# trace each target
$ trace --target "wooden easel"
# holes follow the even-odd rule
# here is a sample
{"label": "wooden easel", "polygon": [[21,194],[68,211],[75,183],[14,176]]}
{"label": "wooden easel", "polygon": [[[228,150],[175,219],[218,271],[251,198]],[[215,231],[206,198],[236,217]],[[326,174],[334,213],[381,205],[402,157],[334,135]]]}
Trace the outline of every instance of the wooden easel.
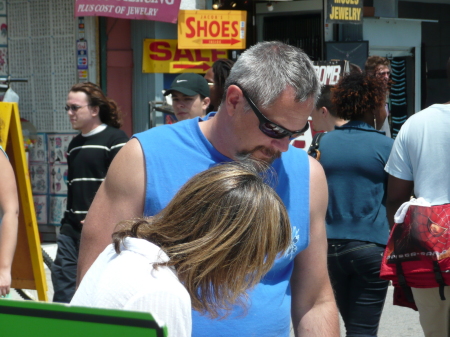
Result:
{"label": "wooden easel", "polygon": [[12,288],[37,290],[39,301],[48,301],[47,292],[47,286],[40,243],[37,223],[28,168],[25,151],[19,112],[17,103],[8,103],[0,102],[0,119],[3,123],[0,133],[2,141],[0,143],[7,153],[15,173],[19,198],[19,224],[17,245],[12,268]]}

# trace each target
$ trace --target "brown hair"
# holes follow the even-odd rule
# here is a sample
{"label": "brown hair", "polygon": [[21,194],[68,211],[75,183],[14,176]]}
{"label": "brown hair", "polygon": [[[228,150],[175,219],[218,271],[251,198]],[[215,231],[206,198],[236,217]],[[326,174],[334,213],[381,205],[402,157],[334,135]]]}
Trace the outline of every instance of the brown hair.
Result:
{"label": "brown hair", "polygon": [[333,89],[332,102],[336,110],[336,114],[339,118],[347,120],[355,120],[359,119],[368,112],[372,113],[379,108],[385,101],[386,89],[386,85],[384,81],[375,77],[357,73],[350,73],[349,75],[342,77]]}
{"label": "brown hair", "polygon": [[158,245],[170,258],[169,262],[154,264],[175,267],[179,278],[189,292],[193,309],[203,313],[207,312],[214,318],[219,317],[219,310],[225,310],[224,318],[229,313],[233,304],[245,304],[246,290],[255,286],[270,269],[279,253],[287,249],[291,240],[291,230],[288,215],[282,201],[273,189],[265,183],[258,169],[265,164],[251,161],[246,163],[236,162],[216,166],[194,176],[182,187],[167,206],[155,217],[126,221],[119,224],[113,236],[113,242],[116,252],[120,254],[120,245],[127,236],[144,239]]}
{"label": "brown hair", "polygon": [[114,100],[107,98],[99,86],[93,83],[89,82],[84,82],[73,85],[69,92],[84,92],[87,96],[89,106],[95,107],[99,107],[99,115],[101,122],[113,127],[118,128],[122,127],[122,113],[116,102]]}
{"label": "brown hair", "polygon": [[390,66],[390,62],[387,58],[378,56],[371,56],[367,58],[365,65],[365,72],[369,75],[374,75],[374,74],[378,67],[383,66],[389,67]]}

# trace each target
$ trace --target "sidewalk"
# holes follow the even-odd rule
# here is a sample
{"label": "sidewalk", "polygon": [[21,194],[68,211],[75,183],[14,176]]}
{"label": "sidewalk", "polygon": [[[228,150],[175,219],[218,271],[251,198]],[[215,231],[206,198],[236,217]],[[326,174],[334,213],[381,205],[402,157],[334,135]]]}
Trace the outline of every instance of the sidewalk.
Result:
{"label": "sidewalk", "polygon": [[[44,266],[46,277],[48,287],[48,291],[47,294],[49,302],[51,302],[53,298],[53,288],[51,280],[51,275],[50,270],[44,263]],[[57,248],[57,244],[55,243],[44,243],[40,245],[49,255],[53,260],[55,259]],[[37,300],[38,296],[37,295],[37,291],[35,290],[24,290],[29,297]],[[11,290],[10,294],[10,298],[16,300],[23,300],[23,299],[15,290]]]}

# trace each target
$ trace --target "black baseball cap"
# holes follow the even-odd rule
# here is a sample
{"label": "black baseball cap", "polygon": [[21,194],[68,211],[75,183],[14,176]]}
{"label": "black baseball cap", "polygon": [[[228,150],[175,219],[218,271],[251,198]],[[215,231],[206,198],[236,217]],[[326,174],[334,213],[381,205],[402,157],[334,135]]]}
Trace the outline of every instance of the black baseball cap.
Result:
{"label": "black baseball cap", "polygon": [[199,94],[205,97],[209,97],[210,95],[209,87],[207,81],[201,75],[194,73],[183,73],[176,77],[172,83],[170,88],[165,91],[164,96],[165,96],[175,91],[181,92],[183,94],[189,96],[194,96]]}

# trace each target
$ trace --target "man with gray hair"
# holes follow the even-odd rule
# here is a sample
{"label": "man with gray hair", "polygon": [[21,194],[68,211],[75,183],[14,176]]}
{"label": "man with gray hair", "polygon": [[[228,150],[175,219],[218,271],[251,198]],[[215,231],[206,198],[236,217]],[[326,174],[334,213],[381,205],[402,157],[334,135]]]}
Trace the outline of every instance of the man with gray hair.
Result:
{"label": "man with gray hair", "polygon": [[277,260],[271,270],[256,287],[248,291],[247,311],[243,312],[237,305],[224,320],[212,319],[198,312],[192,311],[193,326],[192,336],[289,336],[291,319],[296,336],[339,336],[338,315],[326,265],[327,246],[324,220],[328,201],[326,180],[320,164],[305,153],[289,146],[290,140],[308,130],[308,120],[320,91],[320,85],[310,59],[302,50],[279,42],[263,42],[252,47],[242,54],[234,66],[225,84],[224,95],[218,112],[205,117],[186,120],[173,125],[155,128],[135,135],[117,156],[94,200],[85,222],[79,260],[79,281],[101,251],[110,243],[114,225],[118,221],[144,215],[154,215],[164,208],[181,186],[192,176],[216,164],[249,157],[270,163],[279,178],[272,185],[287,207],[292,227],[292,243],[287,252]]}

